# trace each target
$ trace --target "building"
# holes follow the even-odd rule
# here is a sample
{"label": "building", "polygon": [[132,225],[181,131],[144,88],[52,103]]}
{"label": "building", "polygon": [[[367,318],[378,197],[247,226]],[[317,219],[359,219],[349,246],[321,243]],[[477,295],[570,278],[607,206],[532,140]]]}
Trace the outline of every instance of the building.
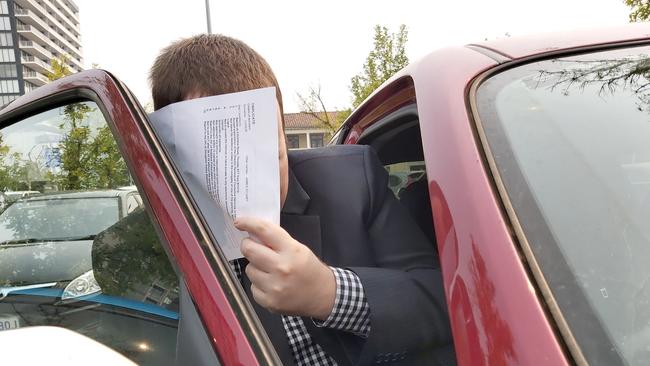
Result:
{"label": "building", "polygon": [[74,73],[83,70],[78,8],[72,0],[0,0],[0,105],[4,105],[21,95],[26,93],[48,82],[47,74],[51,71],[50,63],[53,58],[67,57],[69,70]]}
{"label": "building", "polygon": [[[299,149],[321,147],[328,143],[331,136],[332,131],[321,121],[325,119],[325,112],[318,112],[316,116],[311,113],[305,112],[297,113],[284,113],[286,142],[289,149]],[[330,121],[336,121],[337,112],[326,112]]]}

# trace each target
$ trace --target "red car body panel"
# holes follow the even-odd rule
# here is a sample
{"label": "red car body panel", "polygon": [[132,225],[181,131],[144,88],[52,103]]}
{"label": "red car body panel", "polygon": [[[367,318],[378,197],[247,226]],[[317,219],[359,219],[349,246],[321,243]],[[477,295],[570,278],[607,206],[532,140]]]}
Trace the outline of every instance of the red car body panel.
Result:
{"label": "red car body panel", "polygon": [[559,50],[564,50],[581,47],[619,43],[623,40],[628,41],[641,40],[650,38],[650,24],[646,22],[642,22],[623,26],[606,28],[582,30],[569,32],[542,34],[513,38],[506,38],[478,43],[475,44],[490,49],[514,59],[532,56]]}
{"label": "red car body panel", "polygon": [[[501,209],[501,203],[492,186],[491,177],[484,164],[479,142],[475,138],[466,103],[469,85],[478,74],[497,65],[494,60],[469,48],[453,48],[435,52],[403,70],[384,89],[392,93],[378,92],[347,121],[352,126],[345,143],[356,143],[363,130],[371,125],[368,115],[383,116],[396,109],[389,106],[400,104],[390,100],[402,90],[409,90],[408,83],[412,80],[412,98],[405,98],[416,102],[422,136],[433,216],[457,358],[459,365],[542,364],[562,365],[568,363],[541,301],[530,280]],[[376,109],[387,109],[382,113]]]}
{"label": "red car body panel", "polygon": [[187,219],[161,164],[148,139],[147,134],[139,122],[134,109],[119,88],[112,76],[102,70],[88,70],[41,87],[15,101],[3,110],[3,114],[13,111],[43,98],[77,88],[89,89],[96,94],[106,110],[109,124],[115,128],[116,138],[128,163],[130,163],[134,177],[140,185],[141,194],[145,196],[182,273],[186,284],[212,342],[224,365],[258,365],[257,360],[224,291],[221,287],[196,235]]}
{"label": "red car body panel", "polygon": [[500,200],[493,188],[491,175],[484,164],[480,144],[475,137],[466,101],[469,87],[475,76],[494,65],[494,61],[468,48],[445,50],[431,54],[423,60],[424,64],[409,72],[414,81],[436,232],[458,361],[460,365],[531,364],[563,365],[567,364],[561,344],[556,338],[554,329],[528,275],[501,209]]}

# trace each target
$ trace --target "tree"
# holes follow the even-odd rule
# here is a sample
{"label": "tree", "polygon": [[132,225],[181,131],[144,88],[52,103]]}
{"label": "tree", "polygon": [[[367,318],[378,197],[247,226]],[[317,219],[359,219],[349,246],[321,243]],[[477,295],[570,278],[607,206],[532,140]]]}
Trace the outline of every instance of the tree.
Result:
{"label": "tree", "polygon": [[[61,152],[61,165],[62,171],[59,179],[63,189],[80,189],[85,167],[87,168],[84,147],[88,142],[90,135],[90,128],[85,120],[87,115],[92,109],[87,105],[83,103],[74,103],[64,107],[64,118],[65,122],[60,125],[60,129],[67,131],[60,142]],[[65,55],[61,55],[51,60],[51,65],[52,71],[47,74],[48,80],[53,81],[72,74],[68,66],[69,56]]]}
{"label": "tree", "polygon": [[95,277],[102,289],[102,293],[115,296],[123,296],[133,293],[143,292],[154,284],[169,290],[176,290],[178,286],[178,279],[160,242],[149,217],[144,209],[138,209],[98,235],[93,244],[93,266]]}
{"label": "tree", "polygon": [[567,66],[556,71],[540,71],[537,80],[539,86],[549,86],[551,90],[558,90],[564,95],[568,95],[572,92],[581,92],[588,88],[597,88],[599,96],[604,98],[608,95],[613,95],[621,91],[630,91],[637,99],[637,110],[650,112],[650,58],[645,56],[640,57],[628,57],[615,59],[593,60],[562,60]]}
{"label": "tree", "polygon": [[629,16],[629,21],[632,22],[647,21],[650,17],[650,0],[624,0],[624,2],[627,6],[631,8],[631,12]]}
{"label": "tree", "polygon": [[369,53],[363,66],[363,71],[352,78],[350,90],[353,94],[353,107],[357,107],[375,90],[385,81],[391,77],[399,70],[408,65],[409,60],[406,55],[405,48],[408,34],[406,26],[402,24],[397,33],[389,33],[387,27],[378,25],[375,26],[374,47]]}
{"label": "tree", "polygon": [[[110,188],[127,185],[131,182],[128,170],[110,130],[106,124],[92,132],[89,124],[88,115],[95,110],[85,103],[74,103],[63,107],[64,121],[59,127],[65,132],[59,144],[61,151],[61,173],[54,177],[63,188],[67,190]],[[51,61],[52,71],[48,75],[49,80],[55,80],[71,74],[68,65],[69,56],[63,55]]]}
{"label": "tree", "polygon": [[59,143],[62,151],[61,156],[61,183],[63,189],[74,190],[84,188],[89,164],[89,153],[87,147],[90,142],[90,128],[86,119],[86,114],[92,111],[90,107],[83,103],[74,103],[64,107],[64,122],[59,127],[63,130],[67,131]]}
{"label": "tree", "polygon": [[309,114],[319,121],[323,127],[327,129],[330,134],[332,134],[337,131],[340,126],[349,115],[351,111],[349,108],[339,111],[334,114],[333,111],[327,109],[321,93],[321,87],[320,84],[316,87],[310,86],[305,96],[297,92],[297,96],[299,100],[301,111]]}
{"label": "tree", "polygon": [[85,185],[98,188],[111,188],[128,185],[132,184],[125,162],[122,157],[111,132],[107,124],[97,130],[97,134],[88,148],[89,152],[88,157],[88,163],[92,168],[86,179]]}
{"label": "tree", "polygon": [[[362,72],[352,77],[350,89],[353,95],[353,107],[357,107],[376,89],[385,81],[391,77],[398,71],[407,65],[409,61],[405,51],[408,33],[405,25],[401,25],[397,33],[389,33],[388,28],[384,26],[375,25],[374,48],[367,56]],[[297,93],[301,111],[310,114],[316,119],[332,134],[336,131],[352,112],[352,108],[346,108],[337,111],[336,116],[332,116],[332,111],[327,108],[321,93],[320,83],[317,87],[310,86],[305,94]]]}
{"label": "tree", "polygon": [[26,177],[27,172],[25,167],[22,163],[21,157],[19,153],[10,154],[10,148],[4,141],[4,137],[0,134],[0,191],[14,190],[18,189],[21,179]]}
{"label": "tree", "polygon": [[59,79],[72,74],[68,66],[70,58],[68,55],[61,55],[58,57],[52,58],[50,64],[52,71],[48,72],[46,76],[51,81]]}

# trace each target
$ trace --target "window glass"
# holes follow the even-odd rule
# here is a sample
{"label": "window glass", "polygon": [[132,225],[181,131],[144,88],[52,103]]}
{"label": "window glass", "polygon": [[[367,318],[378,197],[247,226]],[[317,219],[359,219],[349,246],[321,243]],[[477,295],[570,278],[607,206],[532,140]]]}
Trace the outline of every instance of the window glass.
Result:
{"label": "window glass", "polygon": [[17,68],[15,64],[0,64],[0,78],[13,78],[17,77]]}
{"label": "window glass", "polygon": [[296,149],[300,147],[299,142],[299,136],[294,134],[292,134],[286,136],[287,148],[290,149]]}
{"label": "window glass", "polygon": [[0,62],[15,62],[15,53],[13,49],[0,49]]}
{"label": "window glass", "polygon": [[25,81],[23,82],[24,86],[24,89],[25,93],[32,91],[37,88],[37,86],[27,81]]}
{"label": "window glass", "polygon": [[8,5],[6,0],[2,0],[1,2],[0,0],[0,13],[3,14],[8,14]]}
{"label": "window glass", "polygon": [[0,33],[0,46],[6,47],[10,47],[13,46],[13,38],[11,33],[2,32],[4,33]]}
{"label": "window glass", "polygon": [[310,135],[310,146],[313,148],[319,147],[323,147],[324,145],[324,134],[322,133],[313,133],[311,134]]}
{"label": "window glass", "polygon": [[[75,195],[68,195],[55,198],[49,195],[28,200],[18,200],[20,198],[29,196],[16,197],[17,201],[7,209],[0,217],[0,242],[16,241],[20,242],[36,240],[57,240],[88,237],[104,230],[119,220],[119,199],[112,197],[75,197]],[[15,197],[10,194],[6,195],[11,199]]]}
{"label": "window glass", "polygon": [[10,18],[8,17],[0,17],[0,30],[11,30]]}
{"label": "window glass", "polygon": [[479,113],[495,162],[525,235],[559,306],[588,362],[593,365],[627,364],[645,365],[650,362],[650,261],[650,134],[650,76],[646,71],[650,61],[650,47],[640,47],[566,57],[532,63],[509,70],[490,78],[479,87],[477,98]]}
{"label": "window glass", "polygon": [[5,93],[18,93],[19,89],[18,80],[0,80],[0,92]]}
{"label": "window glass", "polygon": [[138,193],[110,130],[97,106],[89,101],[57,108],[18,122],[0,130],[0,188],[2,192],[0,222],[0,291],[8,295],[0,300],[0,330],[42,325],[65,327],[99,341],[141,365],[160,365],[174,363],[179,313],[179,281],[147,214],[136,198]]}
{"label": "window glass", "polygon": [[384,166],[389,175],[388,183],[391,190],[395,195],[399,199],[403,191],[413,184],[423,179],[426,181],[426,171],[424,161],[414,161],[412,162],[404,162],[387,165]]}
{"label": "window glass", "polygon": [[4,105],[9,103],[18,97],[18,95],[1,95],[0,98],[0,105]]}
{"label": "window glass", "polygon": [[422,231],[432,243],[436,242],[433,226],[433,219],[428,188],[428,184],[425,163],[421,160],[389,164],[384,166],[388,173],[388,185],[395,196],[407,210]]}

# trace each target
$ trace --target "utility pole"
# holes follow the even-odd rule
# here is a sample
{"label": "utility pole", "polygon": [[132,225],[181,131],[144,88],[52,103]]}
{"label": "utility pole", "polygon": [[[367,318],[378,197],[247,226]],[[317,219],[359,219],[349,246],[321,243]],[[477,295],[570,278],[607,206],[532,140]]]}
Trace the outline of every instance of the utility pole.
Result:
{"label": "utility pole", "polygon": [[209,0],[205,0],[206,15],[207,25],[207,32],[208,34],[212,34],[211,29],[210,9],[209,6]]}

